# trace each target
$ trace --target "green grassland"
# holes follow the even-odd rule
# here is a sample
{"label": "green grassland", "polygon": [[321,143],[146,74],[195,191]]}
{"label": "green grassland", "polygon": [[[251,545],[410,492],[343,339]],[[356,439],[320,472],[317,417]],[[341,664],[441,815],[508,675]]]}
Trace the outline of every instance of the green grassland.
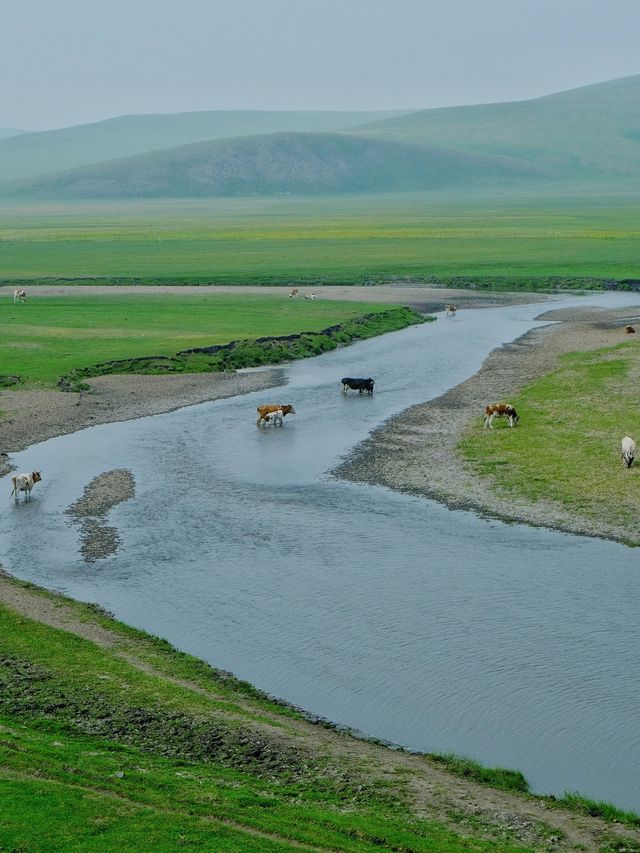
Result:
{"label": "green grassland", "polygon": [[202,295],[122,294],[116,291],[107,295],[41,297],[22,305],[5,300],[1,308],[0,371],[1,376],[19,375],[23,381],[21,387],[54,385],[61,376],[74,370],[109,360],[161,355],[168,356],[185,349],[226,343],[233,340],[285,335],[304,331],[317,332],[331,325],[344,323],[366,314],[385,315],[390,305],[340,302],[320,299],[314,302],[271,295],[225,295],[202,291]]}
{"label": "green grassland", "polygon": [[607,521],[619,528],[627,530],[629,543],[640,544],[638,517],[638,479],[640,468],[625,469],[621,463],[620,440],[625,435],[640,436],[640,400],[636,391],[640,380],[640,347],[635,341],[594,352],[569,354],[563,357],[559,369],[529,385],[510,400],[520,414],[521,424],[516,430],[497,426],[492,432],[479,431],[475,424],[458,447],[462,456],[477,474],[491,478],[496,488],[534,502],[540,500],[557,502],[567,511],[581,518]]}
{"label": "green grassland", "polygon": [[544,278],[557,277],[565,281],[590,278],[619,279],[640,277],[637,247],[640,233],[639,195],[602,193],[587,196],[542,194],[525,198],[510,193],[452,197],[422,194],[325,199],[232,199],[118,204],[0,205],[0,281],[29,283],[49,278],[177,283],[348,284],[403,280],[449,282],[457,277],[479,283],[536,289]]}
{"label": "green grassland", "polygon": [[[468,785],[471,798],[475,781],[513,792],[515,810],[530,805],[537,842],[519,844],[507,825],[453,812],[443,798],[445,782],[427,782],[429,819],[415,798],[435,761],[427,757],[407,757],[306,722],[297,710],[267,698],[253,687],[172,648],[168,643],[118,623],[92,605],[80,604],[25,584],[1,578],[13,606],[0,605],[0,848],[28,853],[37,851],[175,849],[255,850],[412,851],[430,853],[468,851],[510,853],[549,849],[548,839],[555,837],[554,850],[565,834],[553,824],[559,802],[530,797],[522,775],[502,770],[492,771],[447,755],[437,760],[461,777],[452,786]],[[620,849],[606,824],[596,826],[599,851]],[[638,817],[611,809],[608,819],[637,828]],[[569,805],[586,814],[594,805],[582,800]],[[628,850],[639,850],[633,836],[625,840]]]}

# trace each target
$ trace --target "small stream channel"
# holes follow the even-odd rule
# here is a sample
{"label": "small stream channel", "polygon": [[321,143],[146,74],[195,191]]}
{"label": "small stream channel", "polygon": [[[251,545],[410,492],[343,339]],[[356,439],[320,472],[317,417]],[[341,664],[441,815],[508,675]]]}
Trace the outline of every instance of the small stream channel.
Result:
{"label": "small stream channel", "polygon": [[[150,418],[99,426],[33,446],[15,459],[20,470],[44,470],[30,505],[4,500],[0,507],[0,563],[17,576],[107,608],[120,619],[158,635],[265,690],[337,722],[414,749],[470,755],[484,763],[522,769],[537,792],[575,791],[640,810],[640,682],[637,675],[640,644],[640,552],[614,543],[488,520],[381,488],[338,482],[326,473],[378,424],[411,404],[437,396],[472,374],[491,350],[537,325],[534,318],[547,308],[538,304],[465,312],[287,366],[287,387],[209,403]],[[136,498],[110,512],[109,523],[117,527],[123,544],[114,556],[89,564],[81,559],[77,529],[63,513],[95,475],[115,468],[131,470],[136,480]],[[297,412],[281,429],[256,430],[256,405],[271,401],[294,402]],[[343,375],[375,376],[374,396],[341,395],[338,382]],[[553,304],[637,305],[638,295],[612,294],[560,300]]]}

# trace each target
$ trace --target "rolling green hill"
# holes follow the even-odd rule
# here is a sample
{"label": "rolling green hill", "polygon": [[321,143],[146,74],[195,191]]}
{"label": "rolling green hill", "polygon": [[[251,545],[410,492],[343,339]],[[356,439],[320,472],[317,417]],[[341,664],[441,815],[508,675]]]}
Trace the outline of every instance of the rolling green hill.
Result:
{"label": "rolling green hill", "polygon": [[386,139],[431,144],[476,154],[501,155],[522,159],[544,172],[563,177],[583,172],[589,175],[637,179],[640,175],[640,74],[526,101],[436,109],[416,112],[360,127],[355,132]]}
{"label": "rolling green hill", "polygon": [[282,133],[199,143],[133,157],[6,185],[0,195],[29,199],[160,198],[381,192],[445,188],[461,184],[470,185],[492,182],[505,183],[540,177],[540,173],[529,164],[507,157],[474,155],[426,146],[340,134]]}
{"label": "rolling green hill", "polygon": [[[0,131],[0,182],[50,173],[154,150],[210,139],[289,131],[332,131],[395,115],[393,111],[381,112],[323,112],[210,111],[173,114],[129,115],[100,122],[47,131],[28,133],[21,131]],[[2,140],[3,133],[13,138]]]}

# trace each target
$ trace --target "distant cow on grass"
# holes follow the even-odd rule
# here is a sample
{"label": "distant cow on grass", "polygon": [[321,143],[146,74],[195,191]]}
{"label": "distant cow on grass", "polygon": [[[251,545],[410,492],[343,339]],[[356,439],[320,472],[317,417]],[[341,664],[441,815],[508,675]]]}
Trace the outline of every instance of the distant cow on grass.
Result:
{"label": "distant cow on grass", "polygon": [[25,492],[25,501],[30,500],[30,494],[32,489],[36,483],[41,481],[42,478],[40,472],[34,471],[29,473],[14,475],[11,478],[13,488],[10,496],[15,496],[16,504],[19,500],[19,494],[21,491]]}
{"label": "distant cow on grass", "polygon": [[342,390],[345,394],[349,389],[356,390],[361,394],[365,392],[372,394],[374,389],[374,380],[371,378],[354,378],[346,377],[341,380],[342,386]]}
{"label": "distant cow on grass", "polygon": [[315,293],[309,293],[304,295],[305,300],[316,300],[317,297]]}
{"label": "distant cow on grass", "polygon": [[[279,421],[280,426],[282,426],[284,417],[288,414],[296,414],[295,410],[292,404],[266,404],[257,407],[258,417],[256,426],[260,427],[264,424],[271,422]],[[273,418],[274,413],[278,413],[277,417]]]}
{"label": "distant cow on grass", "polygon": [[628,436],[626,436],[621,440],[622,460],[625,467],[630,468],[633,464],[636,452],[636,444],[634,440]]}
{"label": "distant cow on grass", "polygon": [[26,302],[26,292],[23,288],[18,288],[13,290],[13,299],[14,303],[21,302]]}
{"label": "distant cow on grass", "polygon": [[295,298],[299,293],[299,289],[297,288],[293,288],[290,292],[289,294],[289,298]]}
{"label": "distant cow on grass", "polygon": [[512,405],[505,403],[487,405],[485,409],[484,422],[483,429],[492,428],[492,422],[495,417],[506,417],[509,423],[509,427],[515,426],[519,421],[519,417],[515,409]]}

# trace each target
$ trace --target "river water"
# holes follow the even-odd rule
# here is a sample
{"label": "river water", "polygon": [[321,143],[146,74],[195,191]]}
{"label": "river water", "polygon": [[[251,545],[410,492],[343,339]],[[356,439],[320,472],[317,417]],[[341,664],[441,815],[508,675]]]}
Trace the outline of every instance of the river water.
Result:
{"label": "river water", "polygon": [[[484,763],[522,769],[536,791],[558,793],[570,789],[640,810],[639,552],[619,544],[485,519],[381,488],[337,481],[326,473],[379,423],[415,402],[433,398],[472,374],[491,350],[531,329],[544,306],[527,305],[465,312],[287,366],[287,387],[205,404],[146,419],[98,426],[34,446],[17,457],[19,470],[44,470],[30,505],[3,501],[0,510],[0,563],[17,576],[107,608],[121,620],[154,633],[265,690],[334,721],[417,750],[466,754]],[[77,529],[63,513],[97,473],[123,467],[131,470],[137,483],[135,499],[113,510],[108,521],[118,527],[123,545],[114,556],[87,565],[80,556]],[[298,414],[287,417],[284,428],[255,429],[256,404],[271,401],[293,402]],[[342,375],[375,376],[377,392],[371,397],[339,393]],[[638,295],[612,294],[560,300],[553,304],[637,305]]]}

